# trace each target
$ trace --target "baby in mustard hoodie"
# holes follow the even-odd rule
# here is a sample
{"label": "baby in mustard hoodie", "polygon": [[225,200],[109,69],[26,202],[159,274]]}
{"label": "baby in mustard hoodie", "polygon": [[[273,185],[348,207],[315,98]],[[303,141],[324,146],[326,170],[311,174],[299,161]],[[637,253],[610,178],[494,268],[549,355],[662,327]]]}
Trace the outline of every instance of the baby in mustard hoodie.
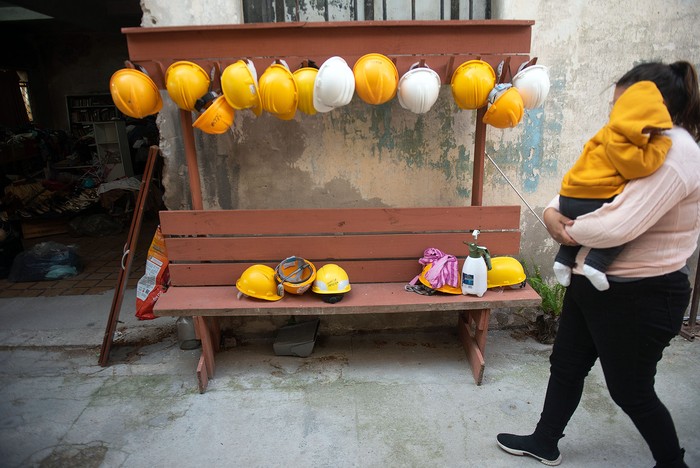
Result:
{"label": "baby in mustard hoodie", "polygon": [[[671,140],[660,132],[673,127],[672,120],[660,92],[652,81],[640,81],[628,87],[614,103],[608,123],[585,144],[581,155],[563,178],[559,200],[561,213],[572,219],[595,210],[622,192],[627,180],[649,176],[661,166],[671,145]],[[583,273],[598,290],[607,290],[609,285],[605,272],[624,246],[602,249],[591,249],[584,262]],[[576,256],[580,247],[562,245],[555,259],[554,272],[557,279],[564,287],[569,285]]]}

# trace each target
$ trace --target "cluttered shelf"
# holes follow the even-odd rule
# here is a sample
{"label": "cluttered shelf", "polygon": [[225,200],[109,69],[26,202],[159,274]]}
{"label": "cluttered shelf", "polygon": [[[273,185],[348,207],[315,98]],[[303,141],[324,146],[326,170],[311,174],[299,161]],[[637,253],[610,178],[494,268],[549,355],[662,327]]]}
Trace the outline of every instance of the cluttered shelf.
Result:
{"label": "cluttered shelf", "polygon": [[117,108],[114,104],[109,93],[101,93],[99,94],[73,95],[66,96],[66,103],[70,132],[77,136],[84,136],[92,131],[92,124],[96,122],[105,122],[119,120],[124,121],[124,116]]}

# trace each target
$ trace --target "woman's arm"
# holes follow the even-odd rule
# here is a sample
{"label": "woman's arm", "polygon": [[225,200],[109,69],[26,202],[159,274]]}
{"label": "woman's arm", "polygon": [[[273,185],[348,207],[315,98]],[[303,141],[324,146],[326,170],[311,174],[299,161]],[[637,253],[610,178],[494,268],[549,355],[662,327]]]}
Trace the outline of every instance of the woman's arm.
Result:
{"label": "woman's arm", "polygon": [[620,195],[594,212],[583,215],[577,218],[575,223],[566,228],[569,235],[583,245],[596,248],[606,248],[624,244],[636,238],[652,226],[682,199],[686,196],[686,187],[675,168],[665,164],[659,170],[647,177],[630,181]]}

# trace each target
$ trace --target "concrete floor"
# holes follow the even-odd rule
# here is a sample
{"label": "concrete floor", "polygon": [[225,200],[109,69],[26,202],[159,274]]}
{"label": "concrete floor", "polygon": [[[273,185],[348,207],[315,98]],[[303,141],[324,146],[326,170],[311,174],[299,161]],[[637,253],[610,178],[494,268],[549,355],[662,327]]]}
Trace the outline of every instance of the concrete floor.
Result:
{"label": "concrete floor", "polygon": [[[139,322],[133,317],[134,289],[128,289],[108,368],[96,365],[113,294],[0,299],[0,465],[4,467],[191,467],[212,465],[250,467],[542,467],[535,459],[510,456],[498,448],[494,438],[499,431],[526,433],[532,429],[539,415],[547,379],[549,347],[531,339],[517,340],[506,331],[490,332],[484,385],[476,387],[454,330],[394,334],[374,333],[320,337],[310,358],[274,356],[271,340],[247,338],[217,356],[217,372],[205,394],[198,394],[194,374],[199,352],[179,350],[173,318]],[[560,445],[566,467],[652,467],[650,452],[627,417],[610,400],[598,365],[587,381],[584,397]],[[658,369],[657,390],[675,418],[689,466],[700,466],[700,344],[676,337]]]}

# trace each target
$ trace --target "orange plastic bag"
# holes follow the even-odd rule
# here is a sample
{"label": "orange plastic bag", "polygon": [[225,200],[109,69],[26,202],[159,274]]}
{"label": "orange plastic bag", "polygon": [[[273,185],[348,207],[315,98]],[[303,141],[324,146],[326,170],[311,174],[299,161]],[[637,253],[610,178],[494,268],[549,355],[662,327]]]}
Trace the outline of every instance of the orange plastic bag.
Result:
{"label": "orange plastic bag", "polygon": [[141,320],[149,320],[157,318],[153,313],[153,307],[162,293],[166,291],[170,282],[167,252],[160,226],[158,226],[149,249],[146,262],[145,274],[140,279],[137,284],[136,295],[136,317]]}

